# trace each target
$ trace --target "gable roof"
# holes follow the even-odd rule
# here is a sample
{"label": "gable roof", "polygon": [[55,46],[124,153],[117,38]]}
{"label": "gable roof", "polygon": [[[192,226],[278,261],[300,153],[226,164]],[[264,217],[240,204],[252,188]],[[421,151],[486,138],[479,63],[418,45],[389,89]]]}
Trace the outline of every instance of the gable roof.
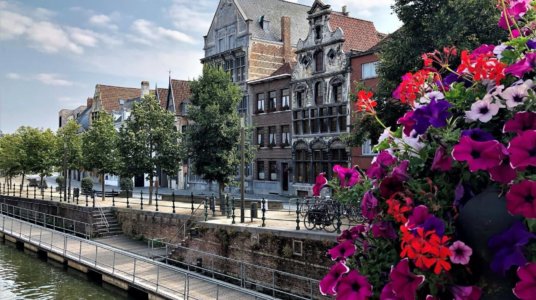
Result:
{"label": "gable roof", "polygon": [[354,18],[346,16],[339,12],[332,12],[330,16],[329,22],[332,30],[334,30],[338,27],[343,30],[345,41],[342,49],[346,52],[350,52],[350,50],[365,51],[371,48],[380,42],[385,35],[377,32],[373,22]]}
{"label": "gable roof", "polygon": [[[310,7],[305,5],[281,0],[234,0],[238,8],[243,13],[246,20],[248,19],[252,20],[250,28],[253,38],[271,41],[281,42],[281,17],[286,16],[290,17],[291,27],[291,44],[296,46],[299,39],[307,36],[309,31],[309,24],[307,18]],[[270,21],[270,26],[267,32],[260,26],[259,21],[263,15],[265,20]]]}
{"label": "gable roof", "polygon": [[132,88],[113,86],[97,84],[96,89],[96,94],[98,90],[99,95],[95,95],[95,98],[99,97],[102,107],[105,111],[109,113],[115,110],[120,110],[120,105],[119,100],[124,100],[136,98],[139,98],[141,94],[141,88]]}
{"label": "gable roof", "polygon": [[180,109],[180,104],[184,102],[188,102],[191,95],[190,86],[190,81],[171,79],[170,83],[171,91],[167,88],[165,93],[166,95],[165,102],[163,106],[164,108],[168,109],[169,101],[173,100],[172,104],[175,110],[175,113],[182,113],[178,110]]}

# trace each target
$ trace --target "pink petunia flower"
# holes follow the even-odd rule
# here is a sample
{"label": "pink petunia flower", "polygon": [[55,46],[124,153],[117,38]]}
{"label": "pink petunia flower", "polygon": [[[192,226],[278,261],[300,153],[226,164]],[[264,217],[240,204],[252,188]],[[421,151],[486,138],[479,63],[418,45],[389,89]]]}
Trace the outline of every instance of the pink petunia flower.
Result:
{"label": "pink petunia flower", "polygon": [[503,132],[514,132],[519,134],[525,131],[530,130],[536,130],[536,113],[532,112],[519,112],[514,115],[514,117],[506,122],[503,129]]}
{"label": "pink petunia flower", "polygon": [[496,140],[488,141],[476,141],[467,136],[463,136],[458,144],[454,146],[452,153],[453,158],[458,161],[465,161],[468,163],[470,171],[474,172],[478,170],[488,170],[499,165],[504,157],[505,153],[504,146]]}
{"label": "pink petunia flower", "polygon": [[451,291],[454,297],[454,300],[476,300],[480,299],[482,293],[481,289],[475,286],[465,286],[453,285],[455,286],[451,287]]}
{"label": "pink petunia flower", "polygon": [[360,178],[359,173],[355,168],[346,168],[339,165],[335,165],[333,168],[333,172],[336,173],[339,179],[340,185],[342,187],[351,187],[358,183]]}
{"label": "pink petunia flower", "polygon": [[360,225],[353,226],[352,228],[343,230],[339,236],[337,238],[337,243],[341,243],[347,240],[354,241],[359,238],[359,236],[363,233],[368,231],[368,226],[363,224],[358,224]]}
{"label": "pink petunia flower", "polygon": [[511,183],[517,176],[517,172],[512,168],[510,164],[510,160],[509,156],[505,156],[501,163],[497,166],[490,169],[489,172],[491,180],[495,181],[500,183],[507,184]]}
{"label": "pink petunia flower", "polygon": [[397,296],[394,292],[393,290],[392,283],[389,283],[385,285],[381,292],[380,296],[380,300],[405,300],[405,298],[401,296]]}
{"label": "pink petunia flower", "polygon": [[332,260],[344,260],[354,254],[356,250],[356,247],[352,241],[348,240],[345,241],[330,249],[328,252]]}
{"label": "pink petunia flower", "polygon": [[332,266],[328,274],[321,280],[319,284],[320,292],[324,295],[336,295],[336,288],[342,275],[348,273],[350,269],[343,262],[339,262]]}
{"label": "pink petunia flower", "polygon": [[530,300],[535,298],[536,292],[536,262],[532,262],[518,268],[517,274],[520,280],[515,286],[513,290],[514,294],[521,300]]}
{"label": "pink petunia flower", "polygon": [[436,150],[432,164],[431,169],[432,170],[446,171],[450,171],[452,168],[452,158],[451,156],[447,154],[447,152],[444,147],[439,146]]}
{"label": "pink petunia flower", "polygon": [[313,196],[320,196],[320,192],[324,186],[328,183],[327,179],[325,177],[325,173],[323,172],[318,174],[315,180],[315,184],[313,187]]}
{"label": "pink petunia flower", "polygon": [[420,285],[424,282],[425,278],[423,275],[416,275],[410,272],[409,264],[409,260],[406,258],[399,262],[396,266],[391,268],[390,277],[391,281],[390,283],[394,294],[403,299],[415,299],[417,290]]}
{"label": "pink petunia flower", "polygon": [[372,192],[373,191],[369,191],[364,194],[364,195],[361,202],[361,212],[364,217],[369,220],[373,220],[377,215],[379,212],[378,201],[377,199]]}
{"label": "pink petunia flower", "polygon": [[465,265],[469,263],[470,257],[472,254],[472,249],[461,241],[456,241],[448,248],[451,252],[450,261],[455,264],[458,264]]}
{"label": "pink petunia flower", "polygon": [[372,285],[368,281],[366,277],[362,275],[356,270],[352,270],[345,276],[341,278],[337,287],[337,300],[365,300],[372,296]]}
{"label": "pink petunia flower", "polygon": [[471,105],[471,110],[465,112],[467,120],[472,121],[479,121],[485,123],[491,120],[491,118],[497,114],[499,110],[499,105],[491,102],[490,100],[479,100]]}
{"label": "pink petunia flower", "polygon": [[510,154],[510,160],[511,166],[515,169],[531,166],[536,166],[536,130],[528,130],[523,132],[511,140],[508,147],[508,150]]}
{"label": "pink petunia flower", "polygon": [[506,199],[507,201],[506,206],[509,212],[514,215],[521,215],[527,218],[536,218],[536,181],[526,180],[512,185],[506,195]]}

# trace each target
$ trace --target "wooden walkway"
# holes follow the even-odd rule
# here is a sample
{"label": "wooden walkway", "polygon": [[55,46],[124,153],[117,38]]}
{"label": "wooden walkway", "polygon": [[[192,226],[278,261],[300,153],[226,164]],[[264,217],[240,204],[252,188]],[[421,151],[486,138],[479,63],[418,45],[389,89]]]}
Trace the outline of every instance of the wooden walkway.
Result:
{"label": "wooden walkway", "polygon": [[[218,299],[249,300],[274,298],[224,282],[171,266],[144,257],[149,248],[120,239],[114,239],[102,240],[109,245],[72,236],[6,216],[0,214],[0,235],[6,234],[6,239],[23,242],[26,248],[35,251],[46,251],[49,258],[57,260],[83,272],[93,271],[102,274],[103,280],[126,290],[130,286],[144,291],[150,294],[168,299],[197,299],[201,300]],[[115,244],[126,250],[110,246]]]}

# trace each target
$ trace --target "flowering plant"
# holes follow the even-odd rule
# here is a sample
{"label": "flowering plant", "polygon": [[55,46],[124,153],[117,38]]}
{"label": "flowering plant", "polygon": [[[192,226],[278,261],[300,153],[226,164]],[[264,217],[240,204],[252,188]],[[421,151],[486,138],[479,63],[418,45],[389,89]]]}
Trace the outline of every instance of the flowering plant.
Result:
{"label": "flowering plant", "polygon": [[[505,197],[505,210],[516,219],[503,231],[491,237],[486,245],[492,256],[490,269],[501,276],[514,275],[517,281],[512,287],[514,295],[521,299],[532,299],[536,293],[536,248],[535,244],[536,210],[536,86],[533,82],[536,71],[536,14],[534,4],[528,0],[498,0],[498,8],[502,11],[499,26],[509,31],[510,39],[499,45],[483,45],[471,51],[446,47],[441,51],[423,54],[424,67],[417,72],[405,74],[392,96],[407,105],[408,111],[398,120],[399,128],[386,128],[375,148],[379,153],[366,172],[336,166],[333,171],[338,175],[330,184],[321,173],[313,190],[316,196],[324,185],[336,186],[334,196],[343,201],[359,201],[364,223],[343,231],[336,246],[328,252],[335,264],[320,283],[321,293],[335,296],[339,299],[479,299],[482,293],[492,293],[478,273],[470,241],[462,240],[458,216],[470,199],[491,186]],[[371,92],[359,91],[355,109],[373,116],[382,124],[375,110],[376,103]],[[454,60],[460,63],[453,68]]]}

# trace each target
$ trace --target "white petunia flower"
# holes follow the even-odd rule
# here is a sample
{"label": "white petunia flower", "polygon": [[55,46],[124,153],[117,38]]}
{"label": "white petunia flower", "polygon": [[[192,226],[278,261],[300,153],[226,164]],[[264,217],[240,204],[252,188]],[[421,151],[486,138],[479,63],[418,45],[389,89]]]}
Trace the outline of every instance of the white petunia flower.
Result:
{"label": "white petunia flower", "polygon": [[511,110],[515,107],[523,103],[527,98],[529,89],[531,89],[533,85],[532,80],[528,80],[520,84],[513,85],[508,88],[501,93],[501,97],[505,100],[507,108]]}
{"label": "white petunia flower", "polygon": [[466,112],[466,119],[471,122],[474,121],[479,121],[485,123],[491,120],[492,117],[498,113],[499,109],[499,105],[491,102],[490,100],[479,100],[471,105],[471,110]]}

